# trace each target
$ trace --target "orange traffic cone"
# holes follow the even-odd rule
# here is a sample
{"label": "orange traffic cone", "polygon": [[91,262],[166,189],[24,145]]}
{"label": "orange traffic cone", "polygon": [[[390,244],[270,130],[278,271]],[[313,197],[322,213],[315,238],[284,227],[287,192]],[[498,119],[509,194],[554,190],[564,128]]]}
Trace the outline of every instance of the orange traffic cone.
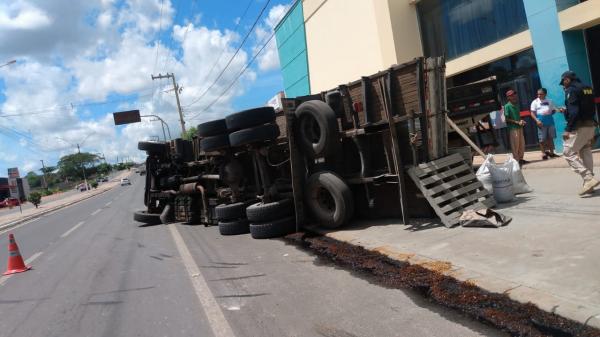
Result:
{"label": "orange traffic cone", "polygon": [[6,272],[3,273],[3,275],[8,275],[16,273],[24,272],[32,268],[30,266],[26,266],[21,256],[13,234],[9,234],[9,244],[8,248],[9,250],[9,254],[7,268]]}

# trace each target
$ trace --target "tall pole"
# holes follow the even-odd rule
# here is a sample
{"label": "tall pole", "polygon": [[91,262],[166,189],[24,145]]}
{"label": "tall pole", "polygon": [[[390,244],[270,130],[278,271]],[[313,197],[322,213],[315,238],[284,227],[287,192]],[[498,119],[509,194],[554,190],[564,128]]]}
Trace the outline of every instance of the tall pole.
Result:
{"label": "tall pole", "polygon": [[140,115],[140,117],[153,117],[160,121],[162,126],[163,136],[166,142],[167,138],[167,137],[165,133],[165,127],[166,125],[169,136],[169,139],[171,139],[170,129],[168,125],[163,119],[156,115]]}
{"label": "tall pole", "polygon": [[48,189],[47,179],[46,176],[46,172],[44,162],[43,160],[40,160],[42,164],[43,170],[42,168],[43,176],[43,184],[45,189]]}
{"label": "tall pole", "polygon": [[179,90],[180,88],[176,82],[175,76],[173,73],[164,75],[160,74],[157,76],[151,75],[152,80],[159,79],[167,78],[171,78],[172,80],[173,86],[174,92],[175,90],[176,101],[180,118],[180,122],[182,131],[182,136],[186,132],[182,109],[180,103],[179,94]]}
{"label": "tall pole", "polygon": [[[85,165],[83,163],[79,163],[82,165],[82,169],[83,173],[85,188],[87,192],[88,190],[88,184],[85,172]],[[82,154],[80,152],[80,146],[81,145],[77,144],[78,152],[78,154]]]}

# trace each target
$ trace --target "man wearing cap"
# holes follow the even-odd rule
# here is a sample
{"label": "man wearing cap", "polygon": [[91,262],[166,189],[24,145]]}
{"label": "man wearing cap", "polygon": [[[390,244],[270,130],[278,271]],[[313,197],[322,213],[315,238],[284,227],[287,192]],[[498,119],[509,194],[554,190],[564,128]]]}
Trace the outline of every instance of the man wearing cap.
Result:
{"label": "man wearing cap", "polygon": [[514,159],[518,161],[520,165],[529,163],[523,159],[524,155],[525,142],[523,130],[525,123],[521,118],[518,103],[518,98],[517,93],[513,90],[507,90],[506,95],[509,102],[504,106],[504,112],[507,125],[509,129],[509,134],[512,152]]}
{"label": "man wearing cap", "polygon": [[567,124],[563,134],[564,146],[563,155],[573,170],[583,178],[583,187],[579,194],[582,195],[592,193],[595,187],[600,185],[600,182],[594,178],[593,167],[593,162],[591,148],[591,141],[594,137],[595,125],[594,119],[595,111],[594,97],[592,88],[581,83],[574,72],[567,71],[562,74],[560,84],[565,88],[565,103],[566,109],[561,109],[565,114]]}

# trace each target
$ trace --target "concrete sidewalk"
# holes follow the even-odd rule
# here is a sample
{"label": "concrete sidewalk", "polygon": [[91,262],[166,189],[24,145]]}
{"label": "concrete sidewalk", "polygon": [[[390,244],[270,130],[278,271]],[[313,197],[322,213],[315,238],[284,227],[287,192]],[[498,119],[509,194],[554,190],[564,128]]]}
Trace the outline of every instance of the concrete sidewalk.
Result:
{"label": "concrete sidewalk", "polygon": [[504,228],[446,228],[438,221],[413,221],[407,227],[394,220],[384,221],[362,221],[349,228],[337,231],[325,232],[327,236],[385,254],[391,258],[421,265],[464,281],[469,281],[489,291],[508,294],[512,298],[523,303],[532,302],[542,309],[600,329],[600,220],[600,190],[585,198],[576,195],[582,184],[581,178],[567,168],[555,168],[535,169],[530,167],[523,170],[526,180],[535,192],[519,196],[513,203],[498,205],[497,210],[512,217],[513,221]]}
{"label": "concrete sidewalk", "polygon": [[120,179],[128,176],[133,172],[127,171],[123,171],[118,174],[110,181],[100,185],[97,189],[93,189],[88,191],[68,195],[63,198],[59,198],[51,201],[43,200],[38,208],[30,208],[24,209],[22,213],[18,212],[13,212],[2,214],[0,216],[0,230],[5,230],[24,222],[38,217],[56,210],[90,198],[94,196],[105,192],[120,184]]}

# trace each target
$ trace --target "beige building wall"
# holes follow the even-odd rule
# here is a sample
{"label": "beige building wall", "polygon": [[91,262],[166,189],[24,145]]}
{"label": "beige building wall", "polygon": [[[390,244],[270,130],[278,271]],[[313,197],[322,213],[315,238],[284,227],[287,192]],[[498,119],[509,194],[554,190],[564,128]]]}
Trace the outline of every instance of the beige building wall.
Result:
{"label": "beige building wall", "polygon": [[396,64],[406,62],[422,55],[422,50],[415,7],[407,0],[303,0],[303,8],[305,24],[311,92],[316,93],[330,89],[340,84],[356,80],[362,76],[369,75]]}

